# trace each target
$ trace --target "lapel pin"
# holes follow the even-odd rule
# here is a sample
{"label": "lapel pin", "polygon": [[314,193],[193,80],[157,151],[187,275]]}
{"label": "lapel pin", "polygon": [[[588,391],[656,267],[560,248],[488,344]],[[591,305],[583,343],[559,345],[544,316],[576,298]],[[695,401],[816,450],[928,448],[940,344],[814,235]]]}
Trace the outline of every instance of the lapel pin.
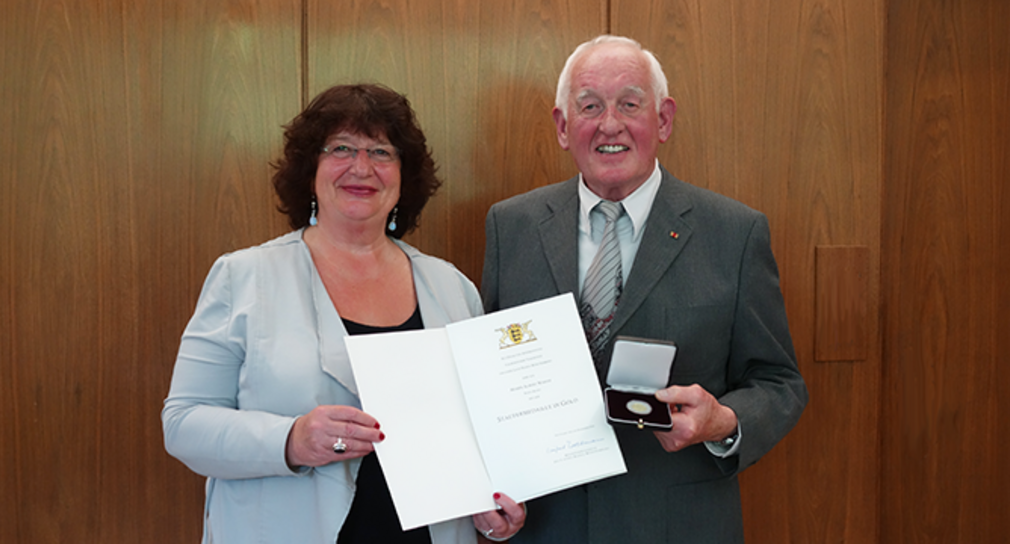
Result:
{"label": "lapel pin", "polygon": [[677,232],[673,231],[670,232],[670,237],[674,239],[679,239],[679,235]]}

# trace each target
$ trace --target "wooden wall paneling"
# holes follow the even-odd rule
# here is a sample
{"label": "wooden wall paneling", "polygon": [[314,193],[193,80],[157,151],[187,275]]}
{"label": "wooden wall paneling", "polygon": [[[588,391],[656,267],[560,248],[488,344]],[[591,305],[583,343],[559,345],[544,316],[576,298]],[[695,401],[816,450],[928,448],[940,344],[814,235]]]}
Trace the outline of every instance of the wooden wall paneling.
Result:
{"label": "wooden wall paneling", "polygon": [[540,2],[527,1],[510,4],[487,4],[482,14],[482,32],[487,38],[481,49],[480,91],[477,97],[480,132],[475,147],[474,179],[482,208],[480,226],[489,206],[495,202],[543,186],[565,180],[578,173],[570,154],[559,147],[552,115],[558,79],[565,61],[577,45],[605,32],[607,21],[606,2],[555,2],[547,8]]}
{"label": "wooden wall paneling", "polygon": [[[12,396],[7,413],[14,415],[13,463],[4,465],[16,474],[15,487],[4,494],[4,521],[11,524],[16,539],[23,542],[59,542],[73,535],[97,535],[100,515],[92,491],[100,485],[99,393],[103,386],[98,368],[103,352],[102,310],[108,309],[99,286],[108,274],[102,242],[111,221],[102,213],[106,203],[97,189],[126,175],[123,161],[104,165],[95,159],[103,153],[98,122],[111,105],[125,102],[121,86],[110,88],[106,94],[80,92],[94,79],[109,77],[122,82],[123,68],[114,57],[94,66],[87,63],[105,57],[112,29],[103,28],[101,10],[63,6],[40,7],[17,3],[3,20],[18,23],[11,31],[18,43],[4,50],[5,68],[5,82],[10,80],[10,131],[9,166],[3,214],[14,228],[3,256],[11,268],[11,359],[3,362],[10,369]],[[126,148],[119,135],[109,135],[110,148]],[[119,301],[128,307],[131,293],[127,291]]]}
{"label": "wooden wall paneling", "polygon": [[267,164],[280,140],[280,123],[299,108],[299,2],[275,0],[210,6],[196,2],[4,3],[4,119],[8,121],[3,149],[3,214],[4,310],[12,326],[0,373],[6,380],[3,413],[13,415],[14,440],[3,443],[4,464],[16,477],[4,479],[2,536],[20,542],[194,542],[200,538],[203,496],[202,479],[165,454],[159,416],[180,336],[212,259],[219,253],[263,240],[283,230],[275,217]]}
{"label": "wooden wall paneling", "polygon": [[404,0],[351,2],[340,10],[333,10],[330,4],[312,0],[308,9],[308,82],[311,96],[336,83],[378,81],[408,95],[435,156],[444,185],[426,207],[420,228],[406,239],[421,249],[452,261],[469,277],[479,284],[484,250],[483,224],[488,207],[497,200],[573,175],[575,169],[557,143],[550,114],[558,72],[573,46],[604,31],[604,3],[519,1],[506,3],[486,3],[444,0],[409,2]]}
{"label": "wooden wall paneling", "polygon": [[900,2],[887,1],[888,66],[885,210],[883,228],[886,339],[884,353],[883,512],[882,541],[917,543],[999,542],[1010,530],[1008,492],[1010,473],[1004,460],[1010,426],[1005,407],[1010,384],[1008,365],[1008,242],[1010,238],[1010,196],[1006,187],[1010,178],[1010,33],[1010,6],[1001,0]]}
{"label": "wooden wall paneling", "polygon": [[[612,1],[612,32],[636,38],[656,53],[664,65],[678,109],[672,140],[660,149],[660,161],[682,179],[738,199],[768,214],[795,346],[812,397],[799,426],[759,464],[742,474],[745,520],[748,542],[870,542],[876,539],[878,514],[877,453],[880,349],[876,309],[879,296],[879,194],[881,165],[882,5],[879,0],[754,2],[640,1]],[[869,321],[866,327],[873,346],[866,365],[813,365],[814,335],[814,247],[818,245],[863,245],[870,248]]]}
{"label": "wooden wall paneling", "polygon": [[0,3],[0,72],[5,75],[0,81],[0,123],[7,129],[0,131],[0,466],[7,467],[0,471],[0,542],[18,542],[18,534],[23,505],[17,500],[19,452],[18,443],[23,425],[18,415],[16,400],[17,370],[14,363],[17,353],[14,330],[14,308],[16,268],[14,258],[15,214],[11,213],[16,175],[15,144],[18,138],[13,129],[18,115],[17,102],[22,81],[12,75],[27,73],[28,58],[20,52],[20,45],[28,40],[21,19],[27,11],[27,1]]}
{"label": "wooden wall paneling", "polygon": [[482,13],[481,34],[486,37],[481,46],[481,67],[477,100],[478,137],[473,144],[476,152],[472,166],[474,223],[481,234],[473,238],[480,270],[483,262],[483,226],[487,210],[493,203],[535,188],[566,180],[578,173],[570,154],[559,147],[551,111],[555,102],[557,81],[566,59],[577,45],[606,31],[606,1],[560,1],[548,4],[525,0],[512,3],[486,3]]}
{"label": "wooden wall paneling", "polygon": [[815,251],[815,311],[814,360],[820,362],[843,361],[848,362],[865,360],[870,350],[870,339],[866,329],[869,322],[869,313],[870,252],[867,246],[816,246]]}
{"label": "wooden wall paneling", "polygon": [[[133,174],[135,185],[148,184],[137,196],[138,209],[136,243],[139,253],[137,277],[141,285],[140,372],[151,376],[140,394],[153,410],[155,429],[146,413],[142,424],[151,435],[145,456],[157,461],[141,476],[166,485],[177,497],[163,497],[156,486],[136,477],[131,483],[145,498],[120,507],[122,520],[110,526],[124,527],[129,516],[145,518],[162,509],[172,514],[154,516],[158,523],[144,540],[182,541],[165,535],[178,531],[194,542],[202,530],[203,480],[164,452],[158,415],[167,390],[181,331],[187,322],[211,262],[222,253],[257,244],[288,230],[278,212],[269,180],[272,170],[267,164],[279,154],[282,126],[299,109],[301,92],[301,6],[299,0],[239,0],[221,4],[186,1],[128,8],[129,50],[142,52],[131,65],[136,83],[134,101],[137,113],[135,142],[159,141],[159,150],[138,155]],[[140,541],[126,534],[106,541]]]}
{"label": "wooden wall paneling", "polygon": [[[989,5],[989,23],[987,35],[991,40],[976,42],[976,46],[992,46],[988,55],[980,55],[988,66],[986,70],[990,75],[991,101],[987,99],[977,109],[973,108],[973,120],[985,122],[991,135],[989,152],[980,156],[982,168],[991,172],[991,187],[994,204],[992,229],[994,269],[989,283],[994,291],[994,319],[988,324],[990,335],[994,342],[991,359],[985,361],[986,371],[991,372],[995,391],[986,398],[985,427],[981,440],[985,447],[985,462],[990,476],[984,480],[993,492],[982,495],[988,508],[986,520],[991,524],[989,531],[995,535],[1010,534],[1010,528],[1005,513],[1010,511],[1010,469],[1000,461],[1002,453],[1010,451],[1010,414],[1006,400],[1010,398],[1010,333],[1010,295],[1010,243],[1010,99],[1010,73],[999,68],[1010,62],[1010,34],[999,29],[1010,27],[1010,5],[993,2]],[[964,490],[963,495],[970,496],[971,490]]]}

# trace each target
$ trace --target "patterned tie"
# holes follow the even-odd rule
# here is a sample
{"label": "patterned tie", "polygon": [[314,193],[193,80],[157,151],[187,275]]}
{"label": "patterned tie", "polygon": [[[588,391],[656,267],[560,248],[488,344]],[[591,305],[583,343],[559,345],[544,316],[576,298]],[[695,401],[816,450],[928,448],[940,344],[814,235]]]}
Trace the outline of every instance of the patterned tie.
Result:
{"label": "patterned tie", "polygon": [[580,314],[593,359],[598,366],[602,364],[601,357],[610,335],[610,326],[621,294],[623,281],[620,248],[617,236],[617,221],[624,211],[623,204],[602,200],[592,210],[591,214],[602,213],[606,221],[600,246],[587,272],[581,298]]}

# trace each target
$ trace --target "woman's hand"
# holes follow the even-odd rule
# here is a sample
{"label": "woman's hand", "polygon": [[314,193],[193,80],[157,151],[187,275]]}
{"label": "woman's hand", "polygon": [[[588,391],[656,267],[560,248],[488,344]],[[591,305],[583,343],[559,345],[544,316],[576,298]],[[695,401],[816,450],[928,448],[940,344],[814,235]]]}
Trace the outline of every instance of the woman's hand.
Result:
{"label": "woman's hand", "polygon": [[[301,466],[316,467],[339,461],[361,457],[373,451],[373,442],[381,442],[386,437],[379,430],[379,424],[373,417],[354,407],[334,405],[322,405],[296,420],[289,434],[286,447],[286,460],[291,467]],[[333,447],[339,443],[345,444],[346,448],[343,453],[338,453]]]}
{"label": "woman's hand", "polygon": [[525,505],[517,503],[503,493],[494,493],[494,501],[501,508],[473,515],[473,521],[476,529],[486,540],[497,542],[507,540],[516,534],[524,525],[526,514]]}

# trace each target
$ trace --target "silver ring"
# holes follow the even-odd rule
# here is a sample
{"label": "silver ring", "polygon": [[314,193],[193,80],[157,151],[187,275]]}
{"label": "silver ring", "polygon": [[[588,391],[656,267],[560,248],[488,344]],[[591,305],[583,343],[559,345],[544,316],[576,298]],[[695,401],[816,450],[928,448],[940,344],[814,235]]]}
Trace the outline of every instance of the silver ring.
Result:
{"label": "silver ring", "polygon": [[348,448],[346,443],[344,443],[342,438],[338,436],[336,443],[333,444],[332,448],[335,454],[345,454]]}
{"label": "silver ring", "polygon": [[494,531],[494,529],[493,528],[489,528],[489,529],[485,531],[481,531],[484,537],[490,537]]}

